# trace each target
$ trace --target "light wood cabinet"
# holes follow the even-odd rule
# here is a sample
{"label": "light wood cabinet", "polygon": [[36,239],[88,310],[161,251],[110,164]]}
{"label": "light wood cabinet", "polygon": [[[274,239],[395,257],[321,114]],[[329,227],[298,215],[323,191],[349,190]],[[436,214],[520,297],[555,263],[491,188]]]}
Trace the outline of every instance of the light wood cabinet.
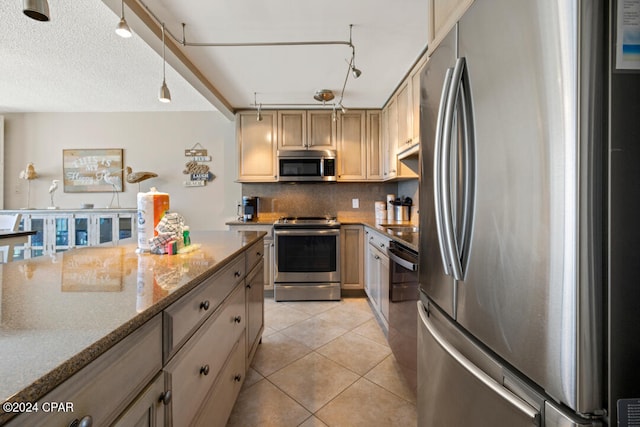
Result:
{"label": "light wood cabinet", "polygon": [[165,427],[165,405],[169,403],[171,398],[171,393],[165,392],[165,380],[163,374],[158,374],[156,378],[138,397],[131,405],[118,419],[113,425],[113,427]]}
{"label": "light wood cabinet", "polygon": [[312,149],[328,149],[335,150],[337,146],[336,141],[336,121],[333,120],[332,111],[316,110],[309,110],[307,113],[307,148]]}
{"label": "light wood cabinet", "polygon": [[468,8],[473,2],[473,0],[427,0],[428,12],[428,54],[431,55],[438,45]]}
{"label": "light wood cabinet", "polygon": [[366,126],[366,121],[365,111],[361,110],[351,110],[347,112],[339,114],[338,133],[338,181],[361,181],[366,180]]}
{"label": "light wood cabinet", "polygon": [[364,289],[364,261],[365,257],[364,252],[364,227],[360,225],[343,225],[341,228],[340,240],[341,239],[341,282],[342,289],[349,290],[360,290]]}
{"label": "light wood cabinet", "polygon": [[332,111],[316,110],[282,110],[278,112],[278,150],[308,150],[336,149],[336,124],[332,117]]}
{"label": "light wood cabinet", "polygon": [[409,77],[411,90],[412,128],[411,145],[419,145],[420,141],[420,118],[421,114],[420,110],[421,94],[421,77],[426,65],[427,59],[426,54],[418,63],[411,72]]}
{"label": "light wood cabinet", "polygon": [[263,241],[264,274],[264,289],[269,291],[273,290],[274,280],[275,257],[274,248],[274,242],[273,225],[269,224],[261,224],[243,223],[236,225],[229,225],[229,229],[232,231],[263,231],[267,233]]}
{"label": "light wood cabinet", "polygon": [[374,309],[376,315],[386,329],[388,330],[389,288],[389,259],[386,252],[390,239],[376,232],[369,228],[365,228],[366,242],[366,260],[365,291]]}
{"label": "light wood cabinet", "polygon": [[[159,372],[162,367],[162,319],[158,314],[138,329],[39,400],[39,411],[34,413],[25,413],[11,420],[8,426],[67,426],[91,419],[94,425],[110,425],[128,406]],[[66,412],[45,410],[53,402],[72,402],[73,411]]]}
{"label": "light wood cabinet", "polygon": [[[167,383],[173,395],[170,407],[172,425],[176,427],[190,425],[199,410],[236,343],[244,332],[246,324],[245,309],[245,291],[244,286],[238,286],[215,313],[210,316],[198,330],[176,354],[167,365],[164,370],[167,375]],[[242,349],[242,356],[244,361],[244,346],[243,342]]]}
{"label": "light wood cabinet", "polygon": [[246,316],[247,320],[246,343],[246,369],[248,369],[259,344],[264,327],[264,261],[262,258],[260,261],[247,276],[245,288],[246,290]]}
{"label": "light wood cabinet", "polygon": [[397,142],[397,152],[401,152],[411,143],[412,125],[412,119],[411,115],[413,111],[410,107],[411,101],[411,89],[409,84],[409,80],[405,80],[401,85],[396,93],[397,115],[397,130],[398,134],[396,144]]}
{"label": "light wood cabinet", "polygon": [[381,111],[367,111],[366,114],[367,162],[367,179],[380,181],[384,179],[383,172],[383,151],[381,117]]}
{"label": "light wood cabinet", "polygon": [[238,156],[238,182],[277,182],[277,161],[276,154],[278,145],[277,136],[277,113],[273,111],[261,111],[262,121],[257,121],[257,114],[253,112],[241,112],[236,115],[236,133]]}

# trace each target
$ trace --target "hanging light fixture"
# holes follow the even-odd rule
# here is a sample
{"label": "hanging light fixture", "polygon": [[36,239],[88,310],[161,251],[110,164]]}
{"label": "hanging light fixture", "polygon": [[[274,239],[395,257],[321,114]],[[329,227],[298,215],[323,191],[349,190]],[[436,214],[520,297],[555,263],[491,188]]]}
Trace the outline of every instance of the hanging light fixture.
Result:
{"label": "hanging light fixture", "polygon": [[321,89],[316,91],[314,98],[316,100],[324,103],[333,99],[334,99],[335,95],[334,95],[333,91],[332,91],[328,89]]}
{"label": "hanging light fixture", "polygon": [[129,38],[132,36],[132,32],[129,26],[126,21],[124,14],[124,0],[122,0],[121,3],[121,19],[117,26],[115,30],[116,34],[123,38]]}
{"label": "hanging light fixture", "polygon": [[35,20],[45,22],[50,20],[49,13],[49,8],[47,0],[23,0],[23,13],[27,16]]}
{"label": "hanging light fixture", "polygon": [[163,50],[163,80],[159,95],[159,100],[162,102],[167,103],[171,102],[171,95],[168,87],[166,84],[166,69],[165,46],[165,26],[162,22],[162,43],[163,47],[162,52]]}

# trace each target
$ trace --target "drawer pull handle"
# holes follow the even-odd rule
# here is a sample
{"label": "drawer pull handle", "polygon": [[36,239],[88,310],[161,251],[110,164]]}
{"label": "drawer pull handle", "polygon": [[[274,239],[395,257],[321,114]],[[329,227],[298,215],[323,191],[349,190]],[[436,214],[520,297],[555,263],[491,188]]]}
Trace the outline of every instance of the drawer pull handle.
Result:
{"label": "drawer pull handle", "polygon": [[242,380],[242,376],[240,374],[236,374],[233,379],[235,383],[236,382],[240,382]]}
{"label": "drawer pull handle", "polygon": [[200,302],[200,309],[207,311],[208,310],[210,306],[210,302],[207,300]]}
{"label": "drawer pull handle", "polygon": [[251,284],[250,283],[246,285],[247,290],[248,289],[251,289]]}
{"label": "drawer pull handle", "polygon": [[203,366],[200,369],[200,374],[206,376],[208,375],[210,368],[208,364]]}
{"label": "drawer pull handle", "polygon": [[82,419],[78,420],[79,419],[74,419],[69,425],[68,427],[92,427],[93,423],[93,418],[89,415],[85,415]]}
{"label": "drawer pull handle", "polygon": [[171,402],[172,396],[171,390],[167,390],[167,391],[162,393],[159,398],[159,402],[164,403],[162,404],[167,405]]}
{"label": "drawer pull handle", "polygon": [[259,257],[263,256],[262,255],[262,253],[260,252],[256,252],[256,255]]}
{"label": "drawer pull handle", "polygon": [[234,322],[240,324],[242,320],[241,316],[237,315],[239,316],[235,316],[233,320]]}
{"label": "drawer pull handle", "polygon": [[234,276],[236,277],[240,277],[241,275],[239,271],[235,271],[237,272],[234,272]]}

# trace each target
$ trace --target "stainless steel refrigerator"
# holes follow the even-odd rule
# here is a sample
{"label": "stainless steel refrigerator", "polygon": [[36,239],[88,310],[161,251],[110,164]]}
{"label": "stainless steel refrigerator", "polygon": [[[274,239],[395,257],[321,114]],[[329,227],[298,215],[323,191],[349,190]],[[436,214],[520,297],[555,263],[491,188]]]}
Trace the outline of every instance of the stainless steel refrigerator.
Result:
{"label": "stainless steel refrigerator", "polygon": [[418,417],[420,426],[545,426],[604,425],[624,425],[640,407],[640,274],[640,235],[635,219],[640,203],[640,75],[637,70],[615,71],[616,1],[597,0],[476,0],[430,57],[421,80],[420,289],[418,331]]}

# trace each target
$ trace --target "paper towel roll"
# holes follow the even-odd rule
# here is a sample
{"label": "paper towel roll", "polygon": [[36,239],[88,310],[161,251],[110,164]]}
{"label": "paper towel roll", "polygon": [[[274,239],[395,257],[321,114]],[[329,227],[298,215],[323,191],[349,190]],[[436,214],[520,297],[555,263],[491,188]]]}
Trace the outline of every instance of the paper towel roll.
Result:
{"label": "paper towel roll", "polygon": [[155,228],[169,208],[169,197],[168,193],[162,193],[153,188],[147,193],[137,193],[137,200],[138,234],[138,248],[142,250],[150,250],[149,240],[156,235]]}
{"label": "paper towel roll", "polygon": [[386,209],[386,203],[383,201],[376,201],[374,205],[375,207],[375,211],[385,211]]}

